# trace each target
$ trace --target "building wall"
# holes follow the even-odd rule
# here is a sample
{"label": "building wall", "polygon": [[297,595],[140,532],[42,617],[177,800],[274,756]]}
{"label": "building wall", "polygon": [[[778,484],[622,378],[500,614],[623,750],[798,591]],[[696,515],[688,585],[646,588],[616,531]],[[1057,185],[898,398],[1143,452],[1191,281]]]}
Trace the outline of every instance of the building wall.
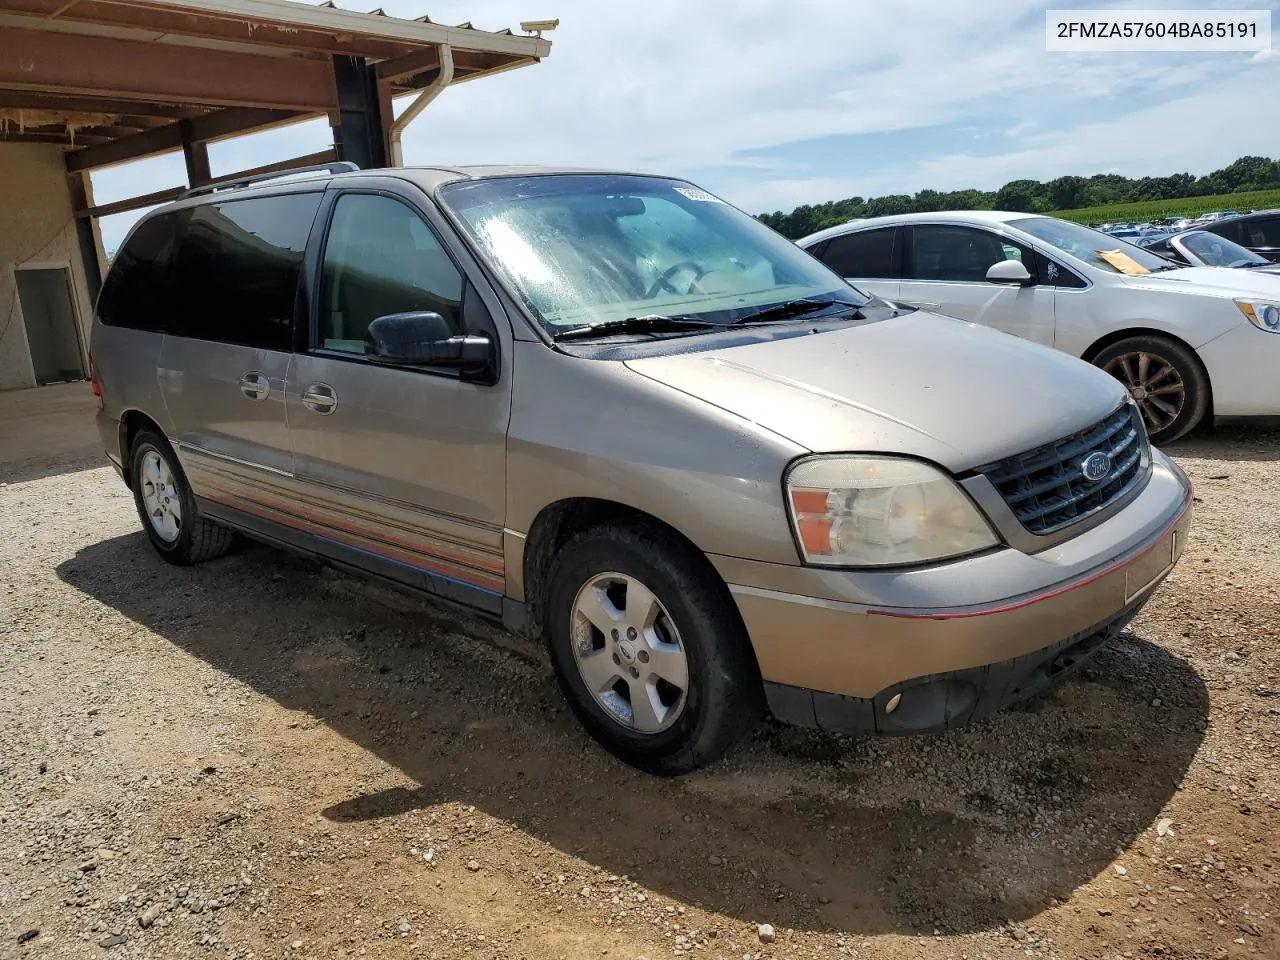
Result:
{"label": "building wall", "polygon": [[0,143],[0,390],[34,386],[35,382],[14,277],[14,267],[66,265],[71,269],[75,306],[82,329],[82,342],[87,344],[92,310],[79,249],[62,150],[55,145]]}

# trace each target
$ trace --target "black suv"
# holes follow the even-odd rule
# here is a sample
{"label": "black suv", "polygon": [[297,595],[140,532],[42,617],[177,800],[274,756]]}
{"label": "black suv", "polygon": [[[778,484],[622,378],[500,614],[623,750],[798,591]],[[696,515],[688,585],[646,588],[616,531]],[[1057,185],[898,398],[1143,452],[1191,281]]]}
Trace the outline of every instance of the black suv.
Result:
{"label": "black suv", "polygon": [[1275,262],[1280,262],[1280,208],[1229,217],[1196,228],[1217,234],[1244,246],[1261,256]]}

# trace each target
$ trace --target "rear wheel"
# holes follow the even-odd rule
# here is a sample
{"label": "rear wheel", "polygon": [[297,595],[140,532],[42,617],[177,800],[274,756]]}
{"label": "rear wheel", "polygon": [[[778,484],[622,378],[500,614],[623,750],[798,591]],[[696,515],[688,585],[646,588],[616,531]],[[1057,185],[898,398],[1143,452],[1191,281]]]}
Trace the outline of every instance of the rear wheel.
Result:
{"label": "rear wheel", "polygon": [[234,538],[232,531],[198,515],[193,495],[170,446],[164,438],[152,430],[143,429],[133,441],[131,455],[131,476],[135,502],[144,530],[155,549],[166,560],[177,565],[190,565],[221,556],[230,548]]}
{"label": "rear wheel", "polygon": [[650,773],[675,776],[718,760],[762,716],[761,684],[730,596],[700,556],[665,531],[642,524],[617,523],[589,530],[574,537],[555,559],[548,580],[546,628],[548,645],[559,682],[577,717],[597,741],[623,760]]}
{"label": "rear wheel", "polygon": [[1185,435],[1200,423],[1208,408],[1210,390],[1207,377],[1195,353],[1181,343],[1159,336],[1136,336],[1108,345],[1092,361],[1122,383],[1140,408],[1152,442],[1159,444],[1171,442]]}

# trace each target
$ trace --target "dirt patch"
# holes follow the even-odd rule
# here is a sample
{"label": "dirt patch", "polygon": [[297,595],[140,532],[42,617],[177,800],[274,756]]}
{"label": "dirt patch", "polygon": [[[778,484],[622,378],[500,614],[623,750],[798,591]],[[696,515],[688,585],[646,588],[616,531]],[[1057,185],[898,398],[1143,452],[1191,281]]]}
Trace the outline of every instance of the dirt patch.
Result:
{"label": "dirt patch", "polygon": [[[30,456],[0,489],[0,744],[0,957],[434,957],[447,958],[708,957],[1278,957],[1280,666],[1277,585],[1280,568],[1280,436],[1235,429],[1172,450],[1195,480],[1201,502],[1185,560],[1127,633],[1079,676],[1038,700],[969,729],[929,738],[844,740],[764,724],[721,766],[680,780],[654,780],[617,763],[588,740],[562,704],[541,649],[473,620],[255,546],[190,571],[165,566],[142,537],[129,495],[109,468],[56,472],[85,453],[59,448],[45,470]],[[776,928],[774,943],[761,944],[757,923]]]}

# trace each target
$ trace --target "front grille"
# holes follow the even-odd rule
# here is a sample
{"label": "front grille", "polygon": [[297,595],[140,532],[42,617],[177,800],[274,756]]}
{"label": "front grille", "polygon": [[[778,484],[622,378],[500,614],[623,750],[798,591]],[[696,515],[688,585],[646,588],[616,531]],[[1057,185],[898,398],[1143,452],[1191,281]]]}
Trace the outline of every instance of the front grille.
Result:
{"label": "front grille", "polygon": [[[1126,403],[1104,419],[1082,430],[1055,441],[1003,460],[982,471],[1002,496],[1020,523],[1029,531],[1038,535],[1053,533],[1103,508],[1121,498],[1139,483],[1149,466],[1148,441],[1141,415],[1133,404]],[[1083,462],[1091,452],[1108,452],[1112,462],[1111,472],[1100,481],[1090,482],[1083,475]]]}

